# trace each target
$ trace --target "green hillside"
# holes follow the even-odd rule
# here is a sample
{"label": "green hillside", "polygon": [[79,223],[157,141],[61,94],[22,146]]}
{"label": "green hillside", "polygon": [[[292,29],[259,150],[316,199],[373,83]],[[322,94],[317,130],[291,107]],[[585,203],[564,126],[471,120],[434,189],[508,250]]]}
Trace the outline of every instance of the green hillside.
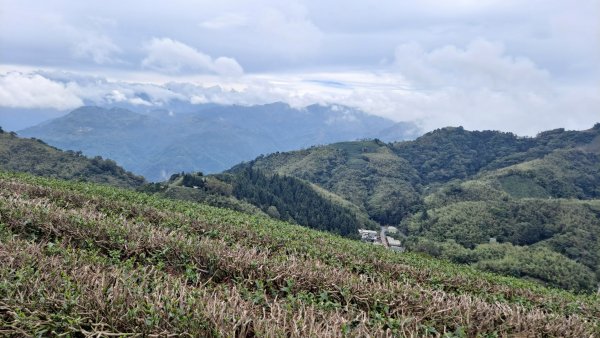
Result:
{"label": "green hillside", "polygon": [[[276,153],[233,167],[232,172],[248,166],[265,171],[294,176],[310,181],[347,199],[364,208],[376,221],[392,224],[420,206],[423,187],[433,188],[452,180],[471,178],[478,174],[542,158],[557,150],[579,150],[584,152],[588,158],[564,159],[557,166],[580,160],[597,163],[592,151],[588,150],[600,141],[600,123],[586,131],[567,131],[560,129],[544,132],[533,138],[518,137],[514,134],[491,131],[467,131],[460,127],[437,129],[414,140],[388,144],[375,140],[339,143],[290,152]],[[597,182],[587,182],[579,181],[578,186],[597,186]],[[571,168],[569,176],[578,176],[580,168]],[[396,201],[400,204],[382,206],[382,201]],[[565,185],[575,183],[572,177]],[[584,172],[587,178],[594,173]],[[546,174],[538,172],[539,176]],[[390,191],[389,186],[395,187]]]}
{"label": "green hillside", "polygon": [[141,185],[145,182],[144,178],[125,171],[113,161],[99,157],[87,158],[78,152],[62,151],[46,144],[40,140],[20,138],[13,133],[7,133],[0,130],[0,170],[4,171],[25,172],[37,175],[57,178],[102,183],[123,187],[136,187]]}
{"label": "green hillside", "polygon": [[[463,263],[471,263],[488,270],[541,280],[564,288],[582,290],[595,290],[600,279],[600,241],[597,235],[600,231],[600,204],[598,192],[600,188],[600,160],[597,154],[573,150],[559,150],[540,158],[483,174],[475,179],[448,184],[425,198],[424,210],[404,220],[401,227],[406,233],[416,237],[411,248]],[[504,244],[484,245],[491,237]]]}
{"label": "green hillside", "polygon": [[254,214],[265,214],[277,219],[339,234],[347,237],[358,238],[358,228],[365,228],[377,229],[377,225],[363,212],[352,204],[331,193],[320,190],[307,182],[290,176],[266,175],[259,171],[247,168],[232,174],[205,175],[201,173],[185,174],[174,174],[168,182],[151,184],[142,187],[138,190],[174,199],[192,201]]}
{"label": "green hillside", "polygon": [[292,337],[357,336],[431,336],[461,337],[532,336],[588,337],[600,335],[600,303],[598,296],[576,295],[514,278],[504,277],[408,253],[403,254],[329,234],[267,218],[189,202],[175,201],[107,186],[62,181],[19,174],[0,173],[0,331],[7,336],[55,336],[65,334],[72,336],[288,336]]}
{"label": "green hillside", "polygon": [[559,287],[587,292],[595,291],[600,281],[600,238],[596,235],[600,229],[600,215],[596,201],[600,196],[600,158],[598,145],[600,141],[600,123],[591,129],[583,131],[567,131],[560,129],[544,132],[532,138],[518,137],[514,134],[490,131],[467,131],[462,128],[444,128],[426,134],[412,141],[387,144],[377,140],[339,143],[292,152],[268,155],[232,168],[231,173],[249,168],[301,178],[332,192],[353,203],[379,223],[399,226],[408,249],[476,266],[481,269],[527,278]]}
{"label": "green hillside", "polygon": [[524,137],[519,137],[513,134],[495,131],[466,131],[462,127],[454,128],[450,127],[436,130],[423,135],[414,141],[400,142],[390,145],[399,157],[406,159],[419,174],[423,184],[445,182],[456,179],[464,179],[481,172],[500,168],[540,158],[558,149],[566,149],[581,148],[594,142],[600,135],[600,123],[589,130],[581,131],[567,131],[563,129],[559,129],[543,132],[532,138]]}
{"label": "green hillside", "polygon": [[246,167],[251,167],[259,170],[297,177],[306,180],[334,193],[353,203],[368,214],[374,220],[381,223],[395,224],[413,211],[414,207],[420,205],[420,193],[421,187],[419,175],[406,160],[397,156],[387,144],[376,141],[345,142],[288,153],[275,153],[235,167],[229,171],[236,173]]}
{"label": "green hillside", "polygon": [[517,165],[507,167],[488,174],[499,181],[503,189],[515,198],[530,197],[572,198],[581,199],[592,199],[600,197],[600,153],[589,152],[579,149],[568,149],[566,150],[558,150],[538,159],[521,163]]}

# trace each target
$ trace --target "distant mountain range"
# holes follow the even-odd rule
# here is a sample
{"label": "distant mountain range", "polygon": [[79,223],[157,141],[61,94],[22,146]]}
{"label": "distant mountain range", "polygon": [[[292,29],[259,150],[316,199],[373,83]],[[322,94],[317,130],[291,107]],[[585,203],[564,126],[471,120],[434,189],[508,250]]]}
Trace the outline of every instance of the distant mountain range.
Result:
{"label": "distant mountain range", "polygon": [[164,109],[136,112],[122,108],[105,108],[90,106],[79,108],[66,115],[17,132],[21,136],[37,138],[62,149],[81,151],[86,155],[111,158],[128,170],[142,175],[151,181],[165,180],[173,173],[185,171],[220,172],[242,161],[250,160],[259,155],[282,151],[286,151],[346,140],[356,140],[366,138],[377,138],[387,141],[394,141],[412,139],[419,135],[419,129],[413,123],[395,122],[350,108],[336,105],[312,105],[301,109],[293,108],[283,102],[264,105],[250,106],[224,106],[209,104],[178,110]]}

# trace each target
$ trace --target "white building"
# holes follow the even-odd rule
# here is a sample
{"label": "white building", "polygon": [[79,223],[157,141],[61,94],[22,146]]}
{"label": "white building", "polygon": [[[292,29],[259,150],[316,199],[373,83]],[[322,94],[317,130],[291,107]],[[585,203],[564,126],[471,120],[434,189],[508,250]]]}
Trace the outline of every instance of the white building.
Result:
{"label": "white building", "polygon": [[388,233],[394,234],[399,232],[398,231],[397,227],[391,226],[387,226],[386,231]]}
{"label": "white building", "polygon": [[401,241],[399,240],[397,240],[389,236],[385,236],[387,237],[387,241],[389,246],[401,246]]}
{"label": "white building", "polygon": [[377,231],[364,229],[360,229],[358,230],[362,240],[372,242],[377,240],[379,236],[379,234]]}

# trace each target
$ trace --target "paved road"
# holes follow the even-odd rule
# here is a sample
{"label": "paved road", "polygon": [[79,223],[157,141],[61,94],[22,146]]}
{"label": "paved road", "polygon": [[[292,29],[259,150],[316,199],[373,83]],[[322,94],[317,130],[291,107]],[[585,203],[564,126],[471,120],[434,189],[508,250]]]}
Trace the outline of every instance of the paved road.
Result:
{"label": "paved road", "polygon": [[381,241],[384,247],[389,248],[389,246],[386,235],[384,227],[381,227],[380,235]]}

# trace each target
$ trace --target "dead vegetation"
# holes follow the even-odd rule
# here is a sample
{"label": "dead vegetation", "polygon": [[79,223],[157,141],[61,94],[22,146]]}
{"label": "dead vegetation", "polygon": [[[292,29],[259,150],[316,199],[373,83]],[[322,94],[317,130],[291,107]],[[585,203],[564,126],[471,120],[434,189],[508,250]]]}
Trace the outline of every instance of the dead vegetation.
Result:
{"label": "dead vegetation", "polygon": [[509,335],[532,336],[590,337],[599,334],[598,307],[593,298],[514,284],[497,283],[458,271],[454,274],[394,260],[396,256],[332,236],[321,238],[321,233],[289,226],[259,225],[250,216],[228,212],[225,223],[219,209],[206,209],[196,213],[193,206],[146,200],[147,196],[128,201],[116,191],[96,187],[89,193],[78,191],[83,186],[46,181],[39,185],[12,177],[0,178],[0,222],[2,233],[0,252],[0,333],[8,335],[46,335],[73,333],[94,336],[126,335],[253,336],[502,336]]}

